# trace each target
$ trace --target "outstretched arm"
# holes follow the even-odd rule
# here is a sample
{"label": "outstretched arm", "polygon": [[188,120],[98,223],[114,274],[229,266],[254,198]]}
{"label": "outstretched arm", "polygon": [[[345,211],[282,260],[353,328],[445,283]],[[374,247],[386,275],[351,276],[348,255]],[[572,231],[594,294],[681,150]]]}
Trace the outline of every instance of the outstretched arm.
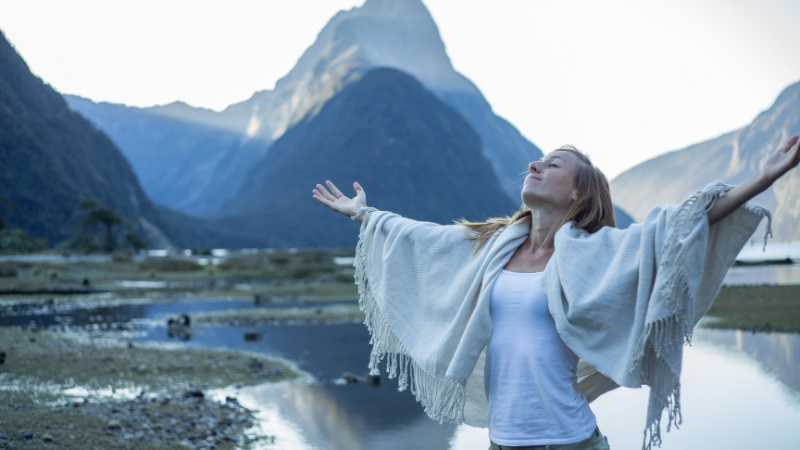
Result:
{"label": "outstretched arm", "polygon": [[708,212],[709,225],[720,220],[740,206],[771,186],[773,182],[800,163],[800,140],[799,136],[793,136],[781,147],[770,154],[765,164],[763,171],[746,182],[736,186],[716,201]]}

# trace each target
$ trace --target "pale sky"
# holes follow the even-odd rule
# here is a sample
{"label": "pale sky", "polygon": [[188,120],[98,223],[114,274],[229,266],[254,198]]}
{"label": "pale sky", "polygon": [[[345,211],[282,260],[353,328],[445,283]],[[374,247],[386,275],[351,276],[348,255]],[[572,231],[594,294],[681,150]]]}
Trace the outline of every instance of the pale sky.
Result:
{"label": "pale sky", "polygon": [[[782,89],[800,78],[800,0],[698,1],[544,1],[426,0],[456,69],[476,83],[495,110],[546,152],[570,142],[589,154],[610,179],[631,166],[662,153],[704,140],[746,124],[771,104]],[[260,90],[273,88],[276,80],[287,73],[334,12],[362,4],[362,0],[272,0],[268,1],[140,0],[127,2],[102,0],[1,0],[0,27],[36,74],[61,92],[85,96],[94,100],[148,106],[177,100],[219,110]]]}

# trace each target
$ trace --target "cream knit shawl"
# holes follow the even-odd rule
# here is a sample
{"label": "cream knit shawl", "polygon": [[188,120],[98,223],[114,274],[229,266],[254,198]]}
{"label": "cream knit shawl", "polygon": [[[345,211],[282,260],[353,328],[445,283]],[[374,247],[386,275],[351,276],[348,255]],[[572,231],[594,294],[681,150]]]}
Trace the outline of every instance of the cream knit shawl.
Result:
{"label": "cream knit shawl", "polygon": [[[579,358],[576,385],[589,401],[617,387],[651,387],[642,449],[661,444],[661,418],[664,408],[668,413],[667,431],[681,424],[680,379],[683,343],[690,343],[693,328],[711,306],[727,271],[763,216],[768,218],[763,246],[771,232],[771,214],[764,208],[746,203],[710,227],[706,215],[715,200],[734,187],[720,182],[709,184],[678,205],[654,208],[643,221],[624,229],[605,227],[591,234],[568,223],[557,231],[554,242],[555,251],[545,269],[544,277],[549,309],[562,340]],[[389,378],[397,377],[400,391],[409,388],[431,419],[486,427],[488,407],[484,383],[484,360],[492,325],[489,309],[489,286],[528,235],[530,221],[526,217],[495,233],[476,255],[471,231],[460,225],[416,221],[371,207],[362,207],[358,214],[368,214],[361,223],[354,264],[359,300],[371,338],[370,372],[377,375],[384,359]]]}

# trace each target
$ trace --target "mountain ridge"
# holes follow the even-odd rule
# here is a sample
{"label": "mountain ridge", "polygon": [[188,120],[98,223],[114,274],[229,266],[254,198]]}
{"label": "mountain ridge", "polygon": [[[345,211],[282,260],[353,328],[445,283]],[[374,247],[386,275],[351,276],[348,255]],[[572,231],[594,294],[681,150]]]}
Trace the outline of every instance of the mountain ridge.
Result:
{"label": "mountain ridge", "polygon": [[357,234],[352,222],[332,212],[312,199],[310,191],[316,183],[329,179],[344,189],[357,179],[368,193],[370,204],[417,220],[447,223],[460,217],[478,220],[493,215],[511,214],[517,207],[504,194],[495,175],[480,152],[480,138],[465,119],[412,76],[392,68],[373,68],[334,96],[316,115],[308,117],[291,128],[280,138],[243,184],[242,191],[226,209],[233,214],[219,221],[220,227],[262,231],[265,236],[263,246],[355,246]]}
{"label": "mountain ridge", "polygon": [[[745,181],[759,172],[767,154],[781,145],[791,136],[800,133],[800,114],[792,111],[800,111],[800,82],[795,82],[784,88],[768,108],[758,113],[749,124],[694,144],[664,153],[641,163],[620,174],[611,181],[614,201],[631,213],[636,220],[641,220],[652,207],[663,204],[675,204],[683,200],[692,192],[715,180],[735,185]],[[773,211],[773,236],[778,241],[800,241],[800,201],[793,192],[800,192],[800,174],[794,169],[750,201]]]}

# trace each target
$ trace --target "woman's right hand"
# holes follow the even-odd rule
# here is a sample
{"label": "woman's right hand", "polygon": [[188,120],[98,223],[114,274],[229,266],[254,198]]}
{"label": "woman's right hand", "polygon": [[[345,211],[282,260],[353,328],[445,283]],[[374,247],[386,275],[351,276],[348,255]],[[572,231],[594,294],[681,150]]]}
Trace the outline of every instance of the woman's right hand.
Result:
{"label": "woman's right hand", "polygon": [[319,202],[333,210],[349,217],[353,216],[358,208],[363,206],[367,206],[366,201],[366,193],[358,182],[353,183],[356,194],[352,199],[342,194],[339,190],[329,179],[324,182],[330,190],[330,191],[324,186],[316,183],[316,187],[312,190],[312,196]]}

